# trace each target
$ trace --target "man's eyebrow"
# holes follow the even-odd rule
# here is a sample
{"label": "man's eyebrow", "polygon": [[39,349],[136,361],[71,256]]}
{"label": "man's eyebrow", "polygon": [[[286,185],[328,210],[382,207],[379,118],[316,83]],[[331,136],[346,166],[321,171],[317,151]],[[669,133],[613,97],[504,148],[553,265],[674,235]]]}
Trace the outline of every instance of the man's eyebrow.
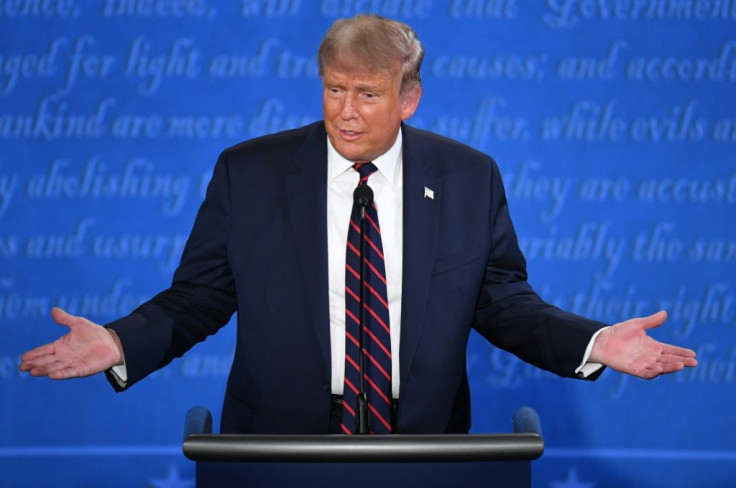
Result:
{"label": "man's eyebrow", "polygon": [[353,85],[361,91],[376,92],[378,93],[384,91],[381,85],[368,82],[357,82]]}

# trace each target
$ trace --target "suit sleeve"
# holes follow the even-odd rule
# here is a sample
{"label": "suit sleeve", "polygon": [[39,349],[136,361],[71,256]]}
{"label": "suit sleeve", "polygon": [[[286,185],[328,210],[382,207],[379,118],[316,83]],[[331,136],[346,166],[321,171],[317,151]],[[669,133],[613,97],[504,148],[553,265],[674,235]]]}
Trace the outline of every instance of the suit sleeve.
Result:
{"label": "suit sleeve", "polygon": [[[181,261],[170,287],[139,307],[129,315],[107,325],[117,333],[120,338],[125,356],[128,378],[125,389],[185,353],[194,345],[214,333],[229,321],[237,306],[234,281],[228,258],[228,239],[231,211],[227,155],[223,153],[216,164],[205,199],[200,208],[183,253]],[[107,375],[113,387],[118,390],[123,389],[108,371]]]}
{"label": "suit sleeve", "polygon": [[[536,294],[527,281],[526,262],[518,244],[517,237],[510,217],[504,188],[497,165],[493,161],[491,172],[491,208],[490,219],[491,247],[475,317],[475,329],[496,346],[512,353],[527,362],[562,376],[576,377],[575,370],[581,363],[587,346],[595,332],[608,325],[566,312],[545,302]],[[594,379],[601,373],[602,369],[588,378]]]}

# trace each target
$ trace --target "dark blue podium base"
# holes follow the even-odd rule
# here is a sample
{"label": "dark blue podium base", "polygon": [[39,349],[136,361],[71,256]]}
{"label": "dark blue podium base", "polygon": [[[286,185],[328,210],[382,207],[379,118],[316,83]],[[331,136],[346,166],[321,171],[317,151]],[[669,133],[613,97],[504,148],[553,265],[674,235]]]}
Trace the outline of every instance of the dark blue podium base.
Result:
{"label": "dark blue podium base", "polygon": [[326,488],[334,486],[355,488],[374,487],[388,488],[393,487],[459,487],[514,488],[531,486],[531,464],[527,461],[492,461],[486,462],[393,463],[249,463],[227,462],[197,462],[197,488],[204,488],[230,486],[255,487],[281,487]]}

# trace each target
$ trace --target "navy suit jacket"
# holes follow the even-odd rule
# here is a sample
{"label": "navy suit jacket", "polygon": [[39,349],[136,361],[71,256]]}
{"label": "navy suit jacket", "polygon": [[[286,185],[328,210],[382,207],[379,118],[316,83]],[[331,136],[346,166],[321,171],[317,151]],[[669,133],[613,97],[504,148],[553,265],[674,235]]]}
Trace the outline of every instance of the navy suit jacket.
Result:
{"label": "navy suit jacket", "polygon": [[[320,121],[305,127],[247,141],[222,152],[171,286],[128,316],[108,325],[118,333],[126,356],[128,387],[180,355],[227,323],[237,310],[237,342],[223,407],[221,426],[223,432],[266,433],[327,433],[329,428],[331,368],[328,299],[327,231],[327,135]],[[542,301],[526,282],[525,264],[508,211],[503,185],[495,162],[484,153],[431,133],[403,126],[404,207],[402,308],[400,352],[400,401],[397,416],[397,433],[467,432],[470,426],[470,400],[465,361],[469,331],[472,326],[493,344],[515,354],[526,361],[560,375],[572,377],[594,332],[605,325],[564,312]],[[434,191],[434,198],[425,197],[425,187]]]}

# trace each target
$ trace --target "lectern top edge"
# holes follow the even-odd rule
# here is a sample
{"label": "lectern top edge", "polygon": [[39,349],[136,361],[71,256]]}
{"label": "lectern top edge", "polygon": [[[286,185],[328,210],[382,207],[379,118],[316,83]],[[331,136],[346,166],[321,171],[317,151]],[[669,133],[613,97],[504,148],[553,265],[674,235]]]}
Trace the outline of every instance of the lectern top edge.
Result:
{"label": "lectern top edge", "polygon": [[468,434],[422,435],[358,436],[330,435],[255,435],[233,434],[191,434],[184,440],[183,451],[188,458],[195,461],[246,462],[459,462],[531,460],[539,458],[545,449],[540,435],[528,433],[513,434]]}

